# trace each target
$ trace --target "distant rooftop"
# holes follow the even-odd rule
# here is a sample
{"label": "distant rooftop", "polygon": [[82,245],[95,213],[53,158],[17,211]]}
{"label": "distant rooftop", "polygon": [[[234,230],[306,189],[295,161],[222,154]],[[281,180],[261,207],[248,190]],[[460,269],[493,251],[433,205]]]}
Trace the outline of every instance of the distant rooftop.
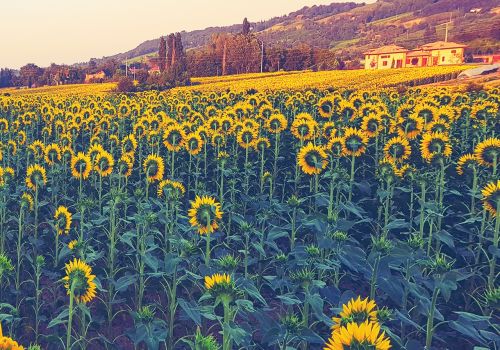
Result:
{"label": "distant rooftop", "polygon": [[422,45],[420,49],[427,50],[445,49],[456,48],[464,48],[468,46],[466,45],[453,42],[438,41],[431,43]]}
{"label": "distant rooftop", "polygon": [[395,45],[388,45],[369,50],[363,53],[366,55],[391,53],[408,52],[409,50],[403,47]]}

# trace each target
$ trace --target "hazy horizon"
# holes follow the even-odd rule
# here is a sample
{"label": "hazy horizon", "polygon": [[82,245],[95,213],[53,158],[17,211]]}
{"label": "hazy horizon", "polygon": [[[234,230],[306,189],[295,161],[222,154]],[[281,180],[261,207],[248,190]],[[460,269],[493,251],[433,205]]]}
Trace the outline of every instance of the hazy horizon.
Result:
{"label": "hazy horizon", "polygon": [[[17,69],[30,62],[46,68],[52,63],[63,64],[73,64],[125,52],[145,41],[173,32],[196,30],[214,26],[224,26],[239,23],[246,17],[252,22],[256,22],[287,14],[306,6],[321,5],[344,1],[318,0],[232,1],[214,0],[210,2],[198,0],[185,0],[179,3],[168,0],[147,0],[140,2],[141,6],[131,0],[109,0],[105,2],[95,0],[73,3],[60,0],[21,0],[16,2],[10,1],[3,6],[5,16],[0,23],[0,32],[9,34],[0,36],[0,43],[3,53],[0,57],[0,67]],[[351,0],[358,3],[374,1]]]}

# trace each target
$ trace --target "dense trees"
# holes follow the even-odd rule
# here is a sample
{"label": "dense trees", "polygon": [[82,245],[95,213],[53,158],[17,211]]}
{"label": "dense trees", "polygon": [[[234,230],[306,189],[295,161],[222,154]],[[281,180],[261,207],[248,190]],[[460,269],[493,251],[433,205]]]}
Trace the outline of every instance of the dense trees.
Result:
{"label": "dense trees", "polygon": [[159,56],[158,59],[160,72],[164,72],[166,67],[167,51],[167,45],[166,41],[164,37],[161,37],[160,40],[159,52]]}
{"label": "dense trees", "polygon": [[15,73],[15,71],[11,69],[0,69],[0,88],[13,86],[15,83],[16,78]]}

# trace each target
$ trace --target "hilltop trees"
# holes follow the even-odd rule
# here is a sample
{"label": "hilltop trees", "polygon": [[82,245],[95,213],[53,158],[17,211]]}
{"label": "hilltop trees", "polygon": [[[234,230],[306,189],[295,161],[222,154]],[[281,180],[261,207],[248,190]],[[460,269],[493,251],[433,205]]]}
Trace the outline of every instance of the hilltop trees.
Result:
{"label": "hilltop trees", "polygon": [[0,69],[0,88],[14,86],[15,82],[15,74],[14,70],[6,68],[7,69]]}
{"label": "hilltop trees", "polygon": [[242,32],[243,35],[248,35],[250,32],[251,28],[250,24],[247,19],[248,18],[244,18]]}
{"label": "hilltop trees", "polygon": [[150,76],[147,80],[148,85],[161,89],[168,87],[190,84],[189,76],[187,70],[187,58],[182,41],[181,33],[171,34],[167,35],[166,40],[164,37],[160,38],[160,42],[158,54],[158,66],[160,71],[160,75],[156,75]]}
{"label": "hilltop trees", "polygon": [[159,54],[159,58],[158,63],[159,61],[159,66],[160,72],[164,72],[166,67],[167,51],[167,45],[166,41],[164,37],[161,37],[160,39]]}

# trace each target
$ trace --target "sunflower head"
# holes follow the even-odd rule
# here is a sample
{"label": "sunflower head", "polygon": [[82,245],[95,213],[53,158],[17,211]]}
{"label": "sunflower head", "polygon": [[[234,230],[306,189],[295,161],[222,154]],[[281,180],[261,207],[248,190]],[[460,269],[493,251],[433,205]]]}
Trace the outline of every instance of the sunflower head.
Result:
{"label": "sunflower head", "polygon": [[361,130],[354,128],[349,127],[344,131],[343,140],[343,155],[347,156],[358,157],[365,153],[367,146],[368,142],[368,138],[365,133]]}
{"label": "sunflower head", "polygon": [[66,236],[69,232],[71,225],[72,219],[72,215],[69,211],[67,207],[63,206],[59,206],[54,216],[55,225],[57,232],[58,235],[66,234]]}
{"label": "sunflower head", "polygon": [[288,125],[288,122],[284,115],[280,114],[273,114],[266,120],[266,124],[265,125],[268,131],[274,134],[276,134],[280,133],[286,129]]}
{"label": "sunflower head", "polygon": [[66,276],[63,277],[64,285],[69,296],[72,291],[75,299],[78,303],[89,303],[96,295],[96,285],[94,281],[96,275],[92,275],[92,270],[90,266],[83,261],[75,258],[74,260],[66,264],[65,267]]}
{"label": "sunflower head", "polygon": [[244,126],[241,130],[237,135],[237,141],[240,146],[245,149],[250,147],[254,145],[255,141],[257,140],[257,136],[258,132],[256,128]]}
{"label": "sunflower head", "polygon": [[255,150],[259,152],[263,152],[265,149],[269,148],[271,144],[270,143],[269,139],[266,137],[260,137],[255,140],[254,145]]}
{"label": "sunflower head", "polygon": [[335,100],[333,96],[327,96],[322,98],[321,98],[318,103],[318,110],[319,114],[322,118],[329,119],[334,115],[335,111]]}
{"label": "sunflower head", "polygon": [[364,116],[362,121],[361,128],[367,136],[371,138],[376,136],[380,133],[382,121],[380,115],[379,115],[375,113],[369,113],[368,115]]}
{"label": "sunflower head", "polygon": [[133,170],[134,157],[132,154],[126,153],[128,154],[123,154],[118,161],[117,167],[119,175],[127,178],[131,175]]}
{"label": "sunflower head", "polygon": [[165,131],[163,137],[163,141],[165,146],[169,151],[174,152],[179,151],[183,146],[186,137],[185,132],[181,125],[177,124],[171,124]]}
{"label": "sunflower head", "polygon": [[498,210],[500,207],[500,180],[495,181],[491,182],[485,186],[482,190],[483,201],[485,209],[494,217],[498,215]]}
{"label": "sunflower head", "polygon": [[45,148],[45,160],[48,165],[53,165],[57,162],[61,161],[61,151],[60,147],[56,144],[51,144],[46,147]]}
{"label": "sunflower head", "polygon": [[197,229],[199,234],[209,234],[213,232],[218,228],[218,224],[222,217],[223,213],[221,209],[220,203],[216,202],[214,198],[207,196],[196,196],[195,200],[191,202],[191,209],[187,212],[190,219],[190,223],[192,227]]}
{"label": "sunflower head", "polygon": [[27,170],[26,181],[26,183],[27,187],[33,190],[36,190],[43,186],[47,184],[47,179],[46,172],[45,168],[39,165],[35,164],[36,165],[30,165]]}
{"label": "sunflower head", "polygon": [[221,274],[217,273],[210,276],[206,275],[204,281],[205,287],[210,294],[215,297],[225,301],[230,302],[236,290],[235,284],[230,275],[226,274]]}
{"label": "sunflower head", "polygon": [[112,174],[113,168],[115,162],[113,156],[108,152],[104,150],[103,150],[96,156],[95,160],[95,164],[94,168],[97,173],[102,177],[106,177]]}
{"label": "sunflower head", "polygon": [[206,350],[218,350],[221,348],[220,347],[215,337],[211,335],[205,336],[201,333],[200,327],[197,327],[197,328],[194,340],[195,349]]}
{"label": "sunflower head", "polygon": [[164,174],[164,162],[161,157],[157,155],[151,154],[144,160],[143,167],[145,173],[147,177],[147,181],[151,183],[154,182],[159,181],[163,178]]}
{"label": "sunflower head", "polygon": [[443,159],[451,156],[452,150],[449,140],[449,135],[442,133],[427,133],[423,135],[420,146],[421,150],[422,157],[426,162],[431,163],[439,159]]}
{"label": "sunflower head", "polygon": [[185,143],[185,147],[189,154],[194,155],[196,155],[200,153],[203,147],[204,143],[204,142],[201,136],[197,133],[192,133],[187,136],[186,139]]}
{"label": "sunflower head", "polygon": [[16,341],[9,337],[3,335],[1,322],[0,324],[0,349],[3,350],[24,350],[24,347],[18,344]]}
{"label": "sunflower head", "polygon": [[391,138],[384,147],[384,153],[385,157],[391,161],[396,162],[400,162],[405,160],[409,158],[411,154],[411,147],[408,140],[404,137],[399,136]]}
{"label": "sunflower head", "polygon": [[473,169],[477,166],[477,159],[475,155],[470,153],[462,156],[461,156],[457,162],[456,170],[458,175],[463,175],[465,171],[469,171]]}
{"label": "sunflower head", "polygon": [[324,170],[328,164],[328,158],[326,153],[322,147],[315,145],[311,143],[306,144],[308,145],[302,147],[299,151],[297,158],[297,162],[300,167],[305,174],[310,175],[320,174]]}
{"label": "sunflower head", "polygon": [[71,158],[71,168],[72,176],[77,179],[87,179],[89,176],[92,169],[92,165],[90,156],[82,152],[80,152]]}
{"label": "sunflower head", "polygon": [[474,153],[479,163],[484,166],[489,166],[489,167],[493,166],[495,162],[499,163],[500,157],[500,139],[496,138],[489,138],[485,140],[480,142],[475,148]]}
{"label": "sunflower head", "polygon": [[352,349],[389,350],[391,347],[390,339],[385,336],[385,332],[382,332],[379,324],[375,322],[369,322],[367,321],[361,324],[355,323],[349,323],[345,326],[343,326],[333,331],[331,336],[325,345],[324,350],[345,350]]}
{"label": "sunflower head", "polygon": [[162,181],[158,184],[158,187],[157,194],[159,198],[165,197],[167,199],[176,199],[183,195],[186,191],[184,185],[178,181],[174,181],[167,179]]}
{"label": "sunflower head", "polygon": [[34,199],[32,195],[26,192],[24,192],[21,197],[21,207],[25,207],[26,208],[30,211],[33,211],[34,207]]}
{"label": "sunflower head", "polygon": [[332,328],[335,330],[345,326],[350,323],[362,324],[367,321],[372,322],[377,322],[377,314],[376,305],[375,301],[366,298],[362,300],[360,296],[356,299],[352,299],[342,306],[342,311],[340,312],[338,317],[333,317],[332,320],[334,324]]}

